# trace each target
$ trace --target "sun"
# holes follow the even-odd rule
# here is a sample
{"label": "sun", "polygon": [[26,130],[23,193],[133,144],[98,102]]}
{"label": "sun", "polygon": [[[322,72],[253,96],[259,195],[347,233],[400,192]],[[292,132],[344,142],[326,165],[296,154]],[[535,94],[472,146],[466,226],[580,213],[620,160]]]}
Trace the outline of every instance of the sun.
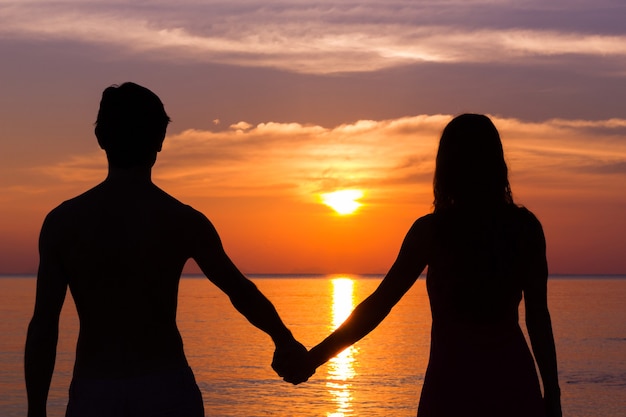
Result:
{"label": "sun", "polygon": [[340,190],[329,193],[321,194],[322,202],[334,210],[341,215],[353,214],[362,204],[355,200],[362,198],[364,194],[363,191],[354,189],[348,189],[346,190]]}

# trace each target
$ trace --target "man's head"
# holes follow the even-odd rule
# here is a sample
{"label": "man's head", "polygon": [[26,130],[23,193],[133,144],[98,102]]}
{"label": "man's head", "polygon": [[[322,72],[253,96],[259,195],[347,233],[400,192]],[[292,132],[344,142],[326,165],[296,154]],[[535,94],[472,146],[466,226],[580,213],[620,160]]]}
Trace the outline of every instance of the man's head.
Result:
{"label": "man's head", "polygon": [[95,127],[95,133],[100,147],[106,151],[109,164],[116,167],[127,168],[138,166],[153,165],[156,159],[156,153],[160,151],[164,140],[167,126],[170,120],[159,97],[151,91],[146,88],[131,82],[127,82],[118,86],[116,85],[106,88],[103,93]]}

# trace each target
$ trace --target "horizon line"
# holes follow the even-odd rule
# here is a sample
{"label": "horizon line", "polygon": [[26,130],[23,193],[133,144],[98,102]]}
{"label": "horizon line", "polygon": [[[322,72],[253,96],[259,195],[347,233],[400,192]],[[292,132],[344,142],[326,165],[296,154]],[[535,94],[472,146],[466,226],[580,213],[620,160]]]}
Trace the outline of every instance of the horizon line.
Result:
{"label": "horizon line", "polygon": [[[322,273],[308,272],[304,273],[300,272],[288,273],[282,272],[280,273],[244,273],[244,276],[251,278],[263,279],[266,278],[309,278],[316,279],[349,277],[364,278],[383,278],[387,273]],[[626,273],[551,273],[547,277],[552,278],[619,278],[626,279]],[[36,278],[37,273],[0,273],[0,279],[13,278]],[[199,272],[194,273],[185,273],[181,274],[181,278],[189,278],[194,279],[203,278],[208,279],[205,275]],[[419,278],[425,278],[427,273],[422,273]]]}

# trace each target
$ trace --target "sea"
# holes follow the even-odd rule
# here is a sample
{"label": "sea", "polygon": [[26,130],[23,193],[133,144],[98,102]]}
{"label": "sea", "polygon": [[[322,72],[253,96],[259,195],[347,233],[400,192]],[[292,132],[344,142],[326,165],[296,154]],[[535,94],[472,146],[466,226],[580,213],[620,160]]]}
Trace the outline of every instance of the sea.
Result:
{"label": "sea", "polygon": [[[255,416],[392,417],[415,416],[429,353],[431,316],[424,281],[421,277],[380,326],[362,340],[319,368],[308,382],[295,386],[283,382],[270,368],[274,346],[268,336],[248,323],[232,306],[227,297],[205,278],[185,275],[180,284],[178,322],[188,359],[203,395],[206,416]],[[549,303],[556,342],[564,417],[626,417],[626,276],[552,276],[549,281]],[[250,277],[274,304],[282,319],[305,346],[311,348],[342,322],[354,307],[376,288],[382,276],[338,275],[267,275]],[[34,306],[35,278],[31,276],[0,276],[0,417],[26,416],[26,398],[23,374],[23,352],[26,330]],[[48,417],[64,416],[78,330],[78,318],[69,292],[61,316],[57,361],[48,399]]]}

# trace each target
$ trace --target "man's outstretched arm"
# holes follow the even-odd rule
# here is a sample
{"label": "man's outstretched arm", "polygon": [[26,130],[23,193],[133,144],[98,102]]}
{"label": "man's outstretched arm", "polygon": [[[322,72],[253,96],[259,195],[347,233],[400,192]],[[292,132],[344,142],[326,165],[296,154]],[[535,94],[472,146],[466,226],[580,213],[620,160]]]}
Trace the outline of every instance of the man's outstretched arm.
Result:
{"label": "man's outstretched arm", "polygon": [[272,339],[276,348],[273,365],[275,369],[279,369],[294,361],[304,361],[307,351],[303,345],[296,341],[291,332],[283,323],[273,305],[261,292],[256,285],[242,274],[226,254],[224,250],[217,232],[209,221],[203,217],[201,230],[202,234],[198,239],[198,243],[195,254],[193,257],[205,275],[229,297],[232,304],[251,324],[268,334]]}
{"label": "man's outstretched arm", "polygon": [[40,261],[37,278],[36,298],[34,313],[28,328],[25,350],[25,378],[28,402],[28,417],[46,416],[46,404],[51,380],[55,364],[59,319],[67,288],[67,282],[62,270],[59,259],[56,255],[56,235],[54,222],[49,215],[42,227],[39,243]]}

